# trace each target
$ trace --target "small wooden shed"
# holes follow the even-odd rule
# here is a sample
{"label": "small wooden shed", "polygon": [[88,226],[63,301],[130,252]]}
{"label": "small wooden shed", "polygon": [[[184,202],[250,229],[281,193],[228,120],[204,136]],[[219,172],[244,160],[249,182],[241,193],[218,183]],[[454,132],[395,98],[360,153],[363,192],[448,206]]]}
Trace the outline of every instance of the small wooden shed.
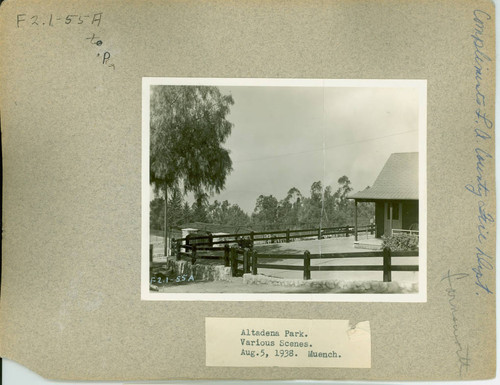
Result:
{"label": "small wooden shed", "polygon": [[358,202],[375,202],[375,218],[376,230],[375,235],[378,239],[383,235],[390,236],[397,230],[405,232],[418,231],[419,211],[419,183],[418,179],[419,169],[418,152],[413,152],[409,153],[392,153],[372,186],[364,190],[351,195],[347,198],[355,201],[355,241],[357,241],[357,206]]}

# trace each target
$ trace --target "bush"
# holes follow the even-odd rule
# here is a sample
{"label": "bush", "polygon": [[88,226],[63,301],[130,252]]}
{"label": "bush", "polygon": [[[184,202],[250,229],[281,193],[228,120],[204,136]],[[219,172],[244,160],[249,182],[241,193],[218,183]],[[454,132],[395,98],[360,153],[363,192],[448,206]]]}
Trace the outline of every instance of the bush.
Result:
{"label": "bush", "polygon": [[382,236],[383,241],[382,248],[389,247],[393,251],[414,251],[414,250],[418,251],[419,240],[418,236],[402,233],[397,234],[390,236]]}

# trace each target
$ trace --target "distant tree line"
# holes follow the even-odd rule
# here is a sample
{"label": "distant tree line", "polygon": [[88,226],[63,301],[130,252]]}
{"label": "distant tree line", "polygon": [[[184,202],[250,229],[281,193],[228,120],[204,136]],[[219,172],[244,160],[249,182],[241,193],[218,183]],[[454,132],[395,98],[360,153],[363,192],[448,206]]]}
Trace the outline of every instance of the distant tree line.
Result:
{"label": "distant tree line", "polygon": [[[212,223],[238,227],[249,227],[256,231],[287,229],[300,229],[322,227],[332,227],[350,225],[354,225],[354,202],[346,198],[352,190],[350,179],[346,176],[342,176],[338,181],[338,185],[335,191],[329,186],[324,187],[320,181],[314,182],[311,186],[308,196],[304,195],[295,187],[290,188],[286,196],[280,200],[272,195],[260,195],[256,200],[254,211],[249,215],[236,204],[231,204],[228,200],[210,202],[206,193],[196,194],[194,202],[190,205],[183,199],[183,195],[178,188],[173,188],[168,199],[167,223],[174,228],[190,222]],[[165,222],[164,197],[158,195],[150,203],[150,228],[162,231]],[[362,225],[369,224],[375,213],[373,203],[358,203],[358,224]]]}

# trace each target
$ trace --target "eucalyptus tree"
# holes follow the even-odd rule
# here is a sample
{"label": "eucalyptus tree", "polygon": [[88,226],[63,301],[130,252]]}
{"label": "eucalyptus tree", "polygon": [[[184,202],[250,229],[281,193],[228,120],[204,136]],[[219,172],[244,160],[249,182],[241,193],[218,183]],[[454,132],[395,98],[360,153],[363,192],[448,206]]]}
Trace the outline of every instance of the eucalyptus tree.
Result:
{"label": "eucalyptus tree", "polygon": [[[227,176],[233,168],[229,150],[222,147],[231,132],[233,124],[226,119],[234,102],[232,96],[222,94],[218,88],[213,86],[173,86],[157,85],[151,87],[150,94],[150,183],[157,193],[163,193],[165,208],[168,212],[168,194],[171,189],[182,188],[184,193],[193,192],[195,196],[199,197],[205,194],[219,193],[224,187]],[[168,216],[165,214],[165,256],[168,248],[167,242]]]}

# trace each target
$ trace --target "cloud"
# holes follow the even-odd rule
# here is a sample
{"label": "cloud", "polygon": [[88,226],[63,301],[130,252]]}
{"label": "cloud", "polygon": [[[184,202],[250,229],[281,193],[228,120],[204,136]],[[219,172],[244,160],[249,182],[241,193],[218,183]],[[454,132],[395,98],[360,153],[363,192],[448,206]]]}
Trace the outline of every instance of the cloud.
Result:
{"label": "cloud", "polygon": [[418,91],[412,88],[371,88],[269,87],[219,87],[223,93],[232,93],[235,102],[227,119],[234,123],[233,131],[225,146],[230,149],[233,162],[233,172],[228,176],[225,191],[212,199],[225,200],[238,204],[247,212],[252,213],[257,198],[260,194],[273,195],[281,199],[291,187],[296,187],[305,194],[309,193],[310,186],[314,181],[321,180],[336,189],[338,178],[346,174],[350,179],[355,190],[361,190],[372,184],[391,153],[418,151]]}

